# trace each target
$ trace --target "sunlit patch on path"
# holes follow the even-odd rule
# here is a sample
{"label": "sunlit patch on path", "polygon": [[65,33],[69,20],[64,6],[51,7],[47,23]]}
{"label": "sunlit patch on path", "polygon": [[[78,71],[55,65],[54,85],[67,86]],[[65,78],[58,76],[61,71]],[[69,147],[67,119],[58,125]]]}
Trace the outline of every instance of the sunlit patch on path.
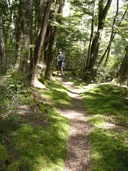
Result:
{"label": "sunlit patch on path", "polygon": [[70,119],[70,131],[68,139],[67,148],[67,154],[65,164],[65,171],[88,171],[89,169],[90,151],[90,144],[89,135],[91,131],[91,127],[87,122],[87,118],[83,102],[80,96],[80,93],[84,90],[79,90],[74,87],[72,83],[73,82],[65,82],[63,79],[62,81],[63,85],[67,88],[69,89],[69,93],[68,93],[72,100],[72,107],[69,111],[69,109],[60,109],[60,111],[61,115],[66,117]]}

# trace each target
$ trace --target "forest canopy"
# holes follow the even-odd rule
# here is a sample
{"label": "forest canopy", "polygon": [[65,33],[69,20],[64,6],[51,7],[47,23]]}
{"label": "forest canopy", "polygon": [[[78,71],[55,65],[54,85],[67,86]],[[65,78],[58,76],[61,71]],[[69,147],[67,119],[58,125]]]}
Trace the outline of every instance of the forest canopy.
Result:
{"label": "forest canopy", "polygon": [[9,70],[17,75],[20,73],[24,73],[33,86],[38,79],[47,80],[51,80],[53,72],[56,68],[56,58],[59,51],[62,50],[65,58],[65,70],[75,71],[74,74],[84,79],[84,81],[110,81],[114,79],[122,83],[127,81],[128,73],[128,62],[127,58],[128,52],[128,36],[127,31],[128,23],[128,2],[120,0],[89,0],[85,1],[81,0],[47,0],[27,0],[1,0],[0,3],[0,74],[3,75]]}

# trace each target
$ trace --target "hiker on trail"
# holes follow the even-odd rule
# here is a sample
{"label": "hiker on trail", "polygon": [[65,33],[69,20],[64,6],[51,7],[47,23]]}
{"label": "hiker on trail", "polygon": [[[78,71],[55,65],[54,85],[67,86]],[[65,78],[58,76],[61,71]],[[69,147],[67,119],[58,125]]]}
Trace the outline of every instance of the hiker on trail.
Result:
{"label": "hiker on trail", "polygon": [[61,70],[61,75],[63,75],[64,61],[64,57],[61,51],[60,51],[58,56],[57,57],[57,73],[58,75]]}

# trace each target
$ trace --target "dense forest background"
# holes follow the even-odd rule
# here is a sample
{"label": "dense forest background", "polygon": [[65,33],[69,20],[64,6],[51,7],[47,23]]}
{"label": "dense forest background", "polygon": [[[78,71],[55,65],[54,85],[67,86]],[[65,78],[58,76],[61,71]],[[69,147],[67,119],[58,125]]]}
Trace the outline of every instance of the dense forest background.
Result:
{"label": "dense forest background", "polygon": [[110,81],[114,79],[122,83],[126,81],[127,83],[128,69],[128,43],[127,45],[128,36],[127,31],[128,15],[127,11],[128,7],[127,1],[117,0],[96,0],[92,1],[74,0],[67,1],[61,0],[50,1],[42,0],[0,0],[0,74],[3,75],[9,71],[16,75],[21,74],[21,73],[35,86],[37,79],[44,80],[50,80],[52,77],[53,70],[55,70],[56,62],[56,57],[59,51],[62,50],[65,57],[65,70],[69,70],[73,71],[73,74],[82,78],[86,81],[96,81],[101,82],[106,81]]}
{"label": "dense forest background", "polygon": [[[67,170],[71,170],[112,171],[128,171],[128,0],[0,0],[0,171],[63,171],[66,163]],[[60,50],[64,55],[64,75],[57,75],[57,56]],[[69,156],[68,161],[66,156]]]}

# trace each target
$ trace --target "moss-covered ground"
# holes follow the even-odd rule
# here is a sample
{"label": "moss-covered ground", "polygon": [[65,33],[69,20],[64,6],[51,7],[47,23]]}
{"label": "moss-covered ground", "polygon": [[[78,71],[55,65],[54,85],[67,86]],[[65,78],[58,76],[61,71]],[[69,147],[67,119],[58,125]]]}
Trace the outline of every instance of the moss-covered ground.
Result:
{"label": "moss-covered ground", "polygon": [[[66,152],[66,145],[69,129],[69,120],[59,115],[57,111],[57,107],[71,108],[71,100],[67,93],[68,90],[61,85],[61,83],[56,80],[47,84],[44,90],[33,88],[24,83],[20,80],[13,77],[9,77],[1,81],[0,88],[0,170],[5,171],[54,171],[62,171],[64,167],[64,163]],[[74,81],[74,84],[82,90],[81,93],[87,114],[88,121],[92,126],[93,130],[90,135],[91,143],[90,161],[91,167],[91,171],[128,171],[128,92],[127,88],[121,87],[111,84],[89,84],[89,85],[70,77],[70,81]]]}
{"label": "moss-covered ground", "polygon": [[92,126],[93,130],[90,136],[91,142],[91,152],[90,157],[91,171],[128,171],[128,91],[126,87],[121,87],[110,83],[102,84],[90,84],[88,85],[80,81],[76,80],[75,79],[74,84],[81,89],[82,89],[83,93],[80,94],[83,98],[84,103],[85,107],[87,113],[88,121]]}
{"label": "moss-covered ground", "polygon": [[71,105],[71,101],[67,93],[67,91],[57,80],[46,85],[46,89],[43,90],[30,87],[27,84],[25,85],[22,80],[18,80],[13,77],[9,77],[0,83],[0,89],[0,150],[0,170],[5,171],[51,171],[55,170],[59,171],[63,170],[64,166],[64,162],[66,151],[66,145],[69,129],[69,120],[59,115],[56,108],[63,106],[69,109]]}

